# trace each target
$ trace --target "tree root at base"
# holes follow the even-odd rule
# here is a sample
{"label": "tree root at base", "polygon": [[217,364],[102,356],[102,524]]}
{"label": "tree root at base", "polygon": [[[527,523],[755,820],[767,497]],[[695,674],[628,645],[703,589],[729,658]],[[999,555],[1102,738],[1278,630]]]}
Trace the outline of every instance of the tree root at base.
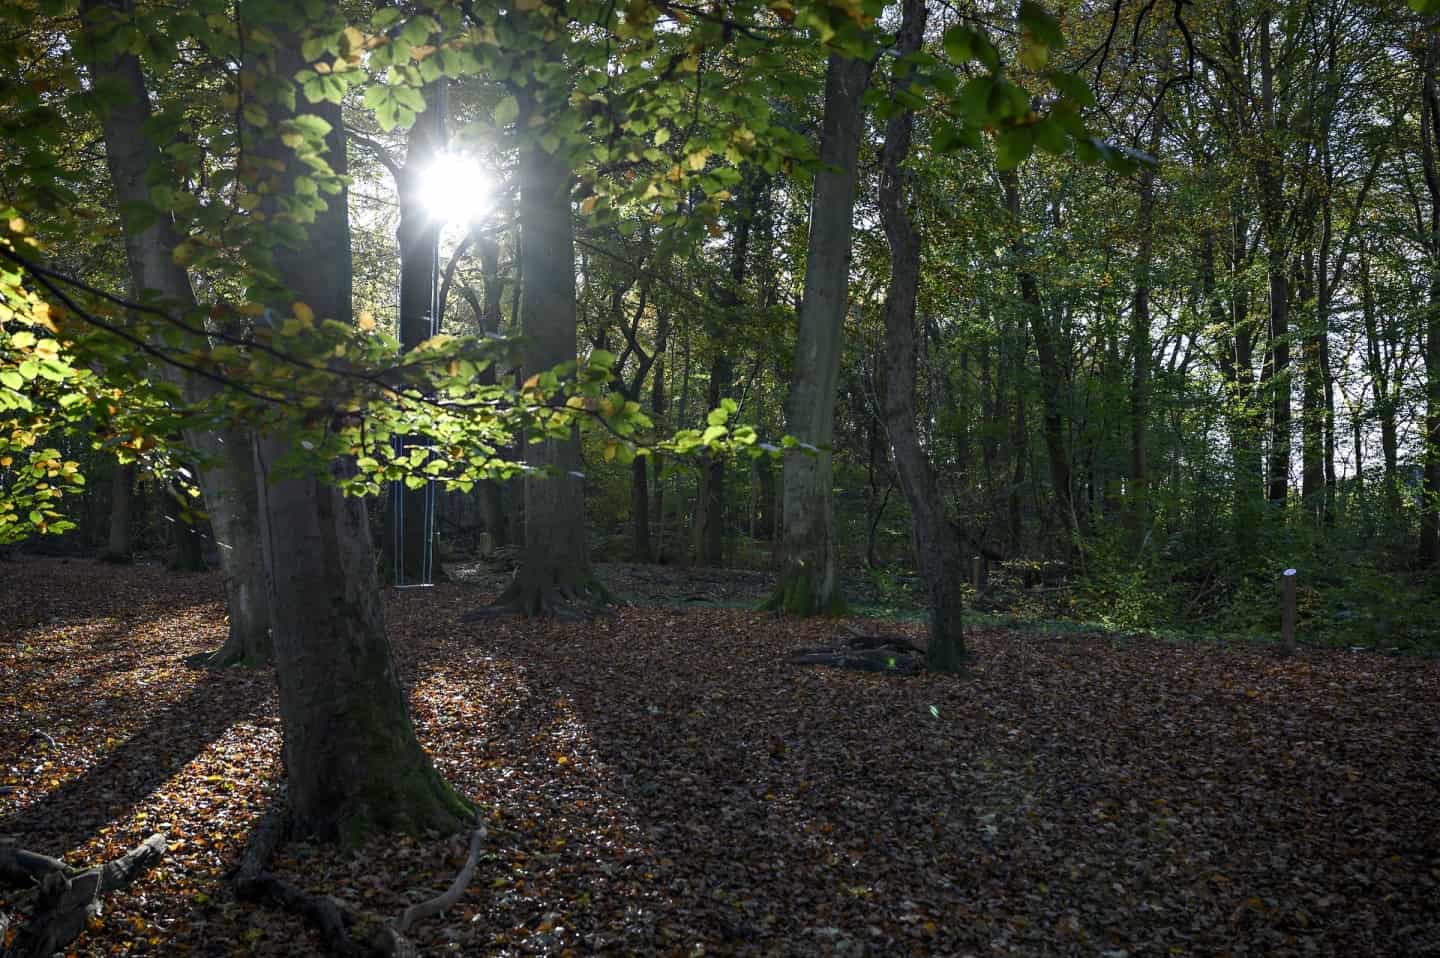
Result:
{"label": "tree root at base", "polygon": [[472,879],[478,863],[481,847],[487,832],[477,819],[464,866],[444,893],[409,907],[394,920],[381,920],[364,915],[330,895],[310,893],[265,869],[288,829],[288,820],[284,812],[272,808],[258,825],[243,855],[235,883],[237,894],[242,900],[253,902],[268,901],[302,918],[316,929],[331,954],[357,958],[411,958],[418,955],[417,947],[405,937],[414,923],[441,913],[457,903]]}
{"label": "tree root at base", "polygon": [[527,619],[547,618],[565,622],[575,622],[612,615],[613,595],[595,578],[576,585],[558,584],[542,585],[535,582],[527,582],[518,575],[508,588],[489,605],[471,612],[462,617],[462,622],[512,616]]}

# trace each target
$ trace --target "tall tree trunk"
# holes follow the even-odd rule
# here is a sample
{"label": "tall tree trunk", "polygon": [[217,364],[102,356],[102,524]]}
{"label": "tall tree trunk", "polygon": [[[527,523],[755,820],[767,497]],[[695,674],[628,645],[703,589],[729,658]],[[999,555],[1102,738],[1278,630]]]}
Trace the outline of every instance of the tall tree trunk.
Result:
{"label": "tall tree trunk", "polygon": [[169,571],[184,573],[204,572],[207,568],[203,551],[203,538],[194,516],[186,516],[183,504],[184,490],[178,482],[171,482],[162,491],[165,521],[169,527],[172,551],[167,567]]}
{"label": "tall tree trunk", "polygon": [[1380,425],[1383,466],[1384,497],[1388,513],[1392,519],[1399,515],[1401,507],[1398,471],[1398,434],[1396,418],[1396,403],[1393,395],[1385,349],[1386,345],[1382,340],[1378,322],[1367,247],[1362,244],[1359,253],[1359,273],[1362,315],[1366,336],[1366,357],[1375,413]]}
{"label": "tall tree trunk", "polygon": [[1258,149],[1255,171],[1265,235],[1269,289],[1269,337],[1266,362],[1261,376],[1270,389],[1271,425],[1267,499],[1282,510],[1287,502],[1291,451],[1291,402],[1288,255],[1283,219],[1283,156],[1278,138],[1274,84],[1275,80],[1272,46],[1273,8],[1268,4],[1261,4],[1259,27],[1259,54],[1262,85],[1260,111],[1264,135]]}
{"label": "tall tree trunk", "polygon": [[1302,415],[1301,430],[1301,449],[1302,471],[1301,498],[1306,519],[1323,523],[1325,487],[1324,432],[1324,386],[1321,359],[1321,340],[1312,306],[1314,302],[1314,266],[1309,255],[1297,258],[1295,273],[1296,304],[1301,310],[1302,351],[1301,402]]}
{"label": "tall tree trunk", "polygon": [[787,433],[814,449],[789,451],[784,458],[783,527],[784,561],[776,591],[767,605],[777,610],[804,616],[837,613],[845,607],[840,587],[837,535],[832,498],[832,464],[831,443],[844,322],[848,305],[849,271],[858,151],[864,127],[863,94],[869,82],[870,63],[832,54],[828,60],[819,158],[823,168],[816,174],[811,206],[804,297],[801,305],[793,377],[786,404]]}
{"label": "tall tree trunk", "polygon": [[[881,157],[879,208],[891,253],[890,285],[884,308],[886,336],[886,372],[885,423],[901,485],[912,514],[912,526],[920,570],[928,591],[930,616],[927,664],[936,671],[955,672],[962,668],[965,656],[962,589],[965,579],[959,539],[949,521],[934,470],[916,430],[916,307],[920,275],[920,237],[909,216],[906,178],[902,168],[909,154],[914,114],[905,109],[888,120]],[[921,49],[927,16],[925,0],[904,0],[901,26],[895,43],[899,61]],[[893,92],[898,95],[908,84],[898,65]]]}
{"label": "tall tree trunk", "polygon": [[[1150,369],[1152,360],[1150,295],[1153,258],[1157,167],[1148,164],[1141,170],[1137,217],[1138,246],[1135,265],[1135,288],[1132,303],[1129,349],[1131,366],[1130,397],[1130,480],[1128,516],[1132,548],[1139,550],[1144,542],[1149,522],[1149,478],[1147,468],[1147,439]],[[1158,90],[1149,142],[1150,156],[1157,157],[1163,138],[1166,114],[1164,109],[1165,71],[1157,81]]]}
{"label": "tall tree trunk", "polygon": [[[501,306],[503,290],[499,264],[500,250],[498,241],[487,235],[482,235],[477,239],[476,248],[481,264],[483,287],[483,301],[478,317],[482,332],[487,335],[499,335],[501,323]],[[508,532],[504,508],[504,484],[494,479],[480,482],[478,488],[482,520],[494,546],[504,546],[508,541]],[[481,385],[495,385],[496,371],[493,363],[480,372],[478,380]]]}
{"label": "tall tree trunk", "polygon": [[[1264,491],[1260,414],[1256,407],[1254,363],[1255,329],[1248,317],[1248,300],[1242,288],[1234,292],[1228,304],[1222,297],[1217,278],[1216,239],[1213,231],[1203,234],[1200,255],[1200,270],[1202,290],[1213,328],[1220,331],[1217,354],[1225,390],[1225,414],[1232,465],[1232,528],[1237,552],[1247,555],[1252,548],[1256,531],[1257,507]],[[1241,221],[1231,222],[1232,234],[1243,238],[1247,230]],[[1229,261],[1226,265],[1233,276],[1239,262]]]}
{"label": "tall tree trunk", "polygon": [[1421,118],[1423,167],[1430,200],[1428,250],[1430,257],[1429,293],[1422,331],[1426,405],[1424,428],[1424,472],[1419,542],[1419,560],[1426,566],[1440,565],[1440,174],[1437,170],[1436,151],[1440,141],[1440,96],[1435,75],[1440,55],[1440,29],[1431,24],[1424,57]]}
{"label": "tall tree trunk", "polygon": [[[213,430],[187,429],[184,441],[199,454],[199,482],[218,547],[219,559],[226,586],[229,630],[225,645],[211,660],[211,665],[262,665],[270,660],[269,612],[264,599],[267,591],[256,516],[257,495],[250,434],[244,429],[224,427]],[[147,130],[151,114],[148,90],[139,60],[133,54],[123,53],[96,60],[90,64],[96,84],[112,85],[125,92],[102,115],[107,162],[117,199],[122,204],[149,204],[151,168],[161,157]],[[178,240],[167,214],[162,213],[141,230],[127,223],[124,232],[128,265],[137,297],[145,291],[160,295],[178,312],[194,312],[196,301],[187,273],[173,258]],[[86,43],[100,42],[111,29],[133,16],[133,0],[86,0],[82,8]],[[161,373],[180,385],[189,400],[197,401],[213,395],[218,386],[208,381],[181,377],[177,371],[169,368]]]}
{"label": "tall tree trunk", "polygon": [[[661,524],[664,504],[663,469],[662,457],[657,453],[646,457],[637,457],[632,472],[633,495],[632,500],[636,561],[649,562],[658,560],[657,543],[652,544],[650,525],[650,513],[652,508],[656,525]],[[661,308],[657,318],[657,336],[651,393],[651,407],[655,426],[663,432],[662,423],[666,408],[665,357],[669,348],[669,333],[670,317],[668,308]],[[652,484],[655,490],[652,503],[648,492]],[[651,460],[648,475],[641,475],[647,470],[646,459]]]}
{"label": "tall tree trunk", "polygon": [[135,477],[135,469],[133,463],[117,463],[113,476],[109,518],[108,543],[102,557],[106,562],[127,563],[133,559],[133,547],[131,533],[131,510]]}
{"label": "tall tree trunk", "polygon": [[[717,566],[723,564],[726,467],[724,457],[706,454],[701,464],[700,503],[697,512],[697,557],[701,565]],[[760,187],[753,173],[748,173],[750,182],[744,191],[732,229],[731,257],[726,284],[714,298],[726,311],[732,328],[740,323],[752,223]],[[714,410],[733,389],[734,361],[724,345],[725,331],[712,326],[710,333],[712,355],[708,401],[710,409]]]}
{"label": "tall tree trunk", "polygon": [[[412,350],[438,331],[439,240],[442,223],[424,204],[425,177],[444,146],[444,78],[424,86],[425,109],[418,114],[408,134],[406,160],[396,179],[400,218],[397,233],[400,262],[398,305],[399,342],[403,353]],[[383,562],[391,582],[397,585],[421,584],[436,580],[440,571],[430,548],[435,519],[431,482],[414,490],[401,481],[391,485],[389,522],[385,526]]]}
{"label": "tall tree trunk", "polygon": [[[724,561],[726,498],[726,464],[723,456],[707,453],[701,457],[695,532],[697,563],[706,566],[721,566]],[[734,368],[732,359],[721,345],[712,341],[714,352],[711,359],[707,403],[710,409],[715,409],[733,388]]]}
{"label": "tall tree trunk", "polygon": [[[512,584],[496,602],[495,609],[516,611],[527,617],[574,613],[573,606],[608,601],[608,595],[595,577],[589,560],[578,427],[565,438],[549,438],[526,445],[528,462],[550,473],[524,477],[525,527],[521,562]],[[547,152],[537,141],[525,146],[520,153],[521,188],[519,208],[521,258],[524,264],[521,300],[521,331],[525,341],[524,374],[533,375],[576,360],[577,332],[570,167],[566,157]],[[524,130],[527,117],[542,115],[527,95],[520,121]]]}
{"label": "tall tree trunk", "polygon": [[[259,436],[256,443],[262,521],[291,817],[296,832],[325,841],[356,842],[372,831],[454,831],[470,817],[467,804],[438,774],[416,739],[386,633],[365,506],[361,500],[345,497],[331,484],[316,478],[278,478],[273,471],[293,440],[274,428]],[[273,260],[285,292],[273,292],[287,313],[292,300],[307,303],[318,318],[351,321],[351,252],[345,190],[324,200],[301,244],[275,249]],[[241,27],[251,39],[242,88],[260,91],[290,88],[293,75],[305,65],[292,13],[265,3],[241,2]],[[257,158],[283,171],[281,196],[291,196],[296,175],[312,172],[295,150],[281,143],[283,122],[296,111],[275,100],[263,102],[271,121],[261,128],[245,124],[243,131]],[[330,126],[321,157],[338,176],[346,173],[346,138],[339,104],[321,103],[306,108]],[[261,205],[271,216],[278,212],[277,198]],[[331,466],[337,472],[354,467],[342,459]],[[257,39],[268,33],[276,39],[271,47]],[[338,15],[328,4],[317,13]]]}
{"label": "tall tree trunk", "polygon": [[1012,243],[1024,311],[1035,343],[1039,362],[1040,390],[1043,408],[1043,431],[1053,491],[1061,524],[1069,531],[1072,548],[1081,531],[1073,500],[1073,480],[1066,440],[1066,427],[1063,407],[1063,392],[1069,377],[1060,357],[1060,343],[1050,319],[1045,315],[1037,279],[1027,262],[1029,252],[1023,237],[1018,177],[1013,170],[1001,173],[1006,205],[1015,234]]}

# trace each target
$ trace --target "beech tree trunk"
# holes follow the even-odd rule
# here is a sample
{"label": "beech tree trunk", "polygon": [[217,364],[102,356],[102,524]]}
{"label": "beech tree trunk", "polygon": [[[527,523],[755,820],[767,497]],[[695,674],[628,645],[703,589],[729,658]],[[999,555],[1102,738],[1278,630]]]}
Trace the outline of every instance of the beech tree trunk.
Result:
{"label": "beech tree trunk", "polygon": [[[270,659],[269,614],[265,604],[266,585],[256,517],[257,497],[250,435],[242,429],[224,427],[213,430],[193,429],[184,433],[185,442],[200,455],[198,475],[205,508],[210,517],[226,585],[229,636],[211,664],[264,664]],[[126,92],[102,116],[107,162],[117,200],[123,203],[149,203],[148,174],[161,157],[146,128],[151,114],[147,86],[139,60],[131,53],[93,59],[90,65],[96,84],[108,83]],[[167,213],[163,212],[141,230],[126,222],[124,236],[132,284],[137,296],[158,295],[179,313],[192,313],[197,305],[186,270],[173,259],[177,238]],[[102,43],[110,30],[133,16],[133,0],[85,0],[82,9],[85,44]],[[176,369],[161,372],[178,383],[193,402],[214,394],[220,387],[212,381],[182,377]],[[126,520],[128,526],[128,492],[133,469],[124,465]],[[117,543],[112,523],[111,552],[120,544],[129,555],[128,536]]]}
{"label": "beech tree trunk", "polygon": [[[482,234],[476,238],[476,251],[481,263],[483,290],[483,301],[471,300],[476,309],[476,318],[483,333],[498,336],[501,325],[501,308],[503,285],[500,274],[500,245],[492,236]],[[477,486],[482,522],[494,546],[503,546],[509,541],[504,506],[504,484],[497,481],[483,481]],[[476,380],[482,385],[493,385],[497,380],[493,363],[480,372]]]}
{"label": "beech tree trunk", "polygon": [[1422,88],[1423,99],[1421,119],[1423,168],[1429,196],[1429,228],[1430,277],[1428,300],[1422,327],[1426,406],[1423,455],[1424,470],[1419,539],[1419,560],[1426,566],[1440,565],[1440,174],[1437,170],[1436,152],[1440,142],[1440,96],[1435,75],[1440,55],[1440,33],[1432,24],[1426,44]]}
{"label": "beech tree trunk", "polygon": [[1269,339],[1262,379],[1270,390],[1271,420],[1267,499],[1282,510],[1287,502],[1292,436],[1289,311],[1290,307],[1290,285],[1287,273],[1288,253],[1283,221],[1284,178],[1283,157],[1278,139],[1272,46],[1273,9],[1265,4],[1261,9],[1258,28],[1261,89],[1260,117],[1265,137],[1259,146],[1255,170],[1267,256],[1269,291]]}
{"label": "beech tree trunk", "polygon": [[[387,638],[365,506],[361,500],[344,497],[332,484],[316,478],[278,478],[273,470],[292,440],[282,431],[263,432],[255,446],[272,625],[292,822],[298,834],[352,844],[374,831],[456,831],[471,817],[466,802],[440,777],[416,739]],[[308,303],[317,318],[351,321],[351,266],[346,194],[342,189],[307,226],[303,243],[273,250],[279,280],[286,286],[283,309],[293,301]],[[270,31],[275,45],[252,44],[243,68],[259,91],[286,84],[301,67],[299,28],[271,4],[244,2],[239,15],[252,36]],[[242,131],[258,157],[283,169],[285,195],[304,166],[295,151],[281,143],[281,123],[295,111],[273,100],[264,103],[272,122]],[[345,134],[339,105],[322,103],[302,108],[329,123],[324,159],[336,174],[346,174]],[[274,215],[279,204],[272,198],[261,207]],[[350,462],[336,461],[334,471],[354,468]],[[319,13],[336,14],[329,5]]]}
{"label": "beech tree trunk", "polygon": [[[915,317],[920,275],[920,237],[909,216],[906,178],[902,167],[909,155],[914,114],[906,109],[888,120],[881,157],[879,208],[891,252],[890,288],[884,306],[886,349],[885,422],[900,483],[912,513],[914,539],[921,573],[927,587],[930,617],[926,663],[936,671],[953,672],[961,670],[965,656],[962,589],[965,577],[959,539],[947,516],[933,467],[916,431],[916,346]],[[904,0],[902,22],[896,41],[896,55],[901,59],[921,49],[927,16],[925,0]],[[908,82],[896,69],[895,92],[899,93]]]}
{"label": "beech tree trunk", "polygon": [[[546,475],[524,477],[524,541],[520,565],[511,585],[495,604],[497,611],[515,611],[528,617],[573,613],[574,607],[608,601],[608,595],[593,573],[588,552],[578,427],[566,439],[548,438],[525,445],[525,457],[532,466],[551,471]],[[546,152],[538,143],[530,143],[520,151],[520,253],[524,266],[521,297],[521,331],[525,341],[524,370],[527,377],[576,359],[577,333],[570,166],[565,157]],[[535,104],[526,102],[520,122],[534,114]]]}
{"label": "beech tree trunk", "polygon": [[133,559],[130,527],[130,520],[134,480],[134,466],[130,463],[117,463],[113,474],[107,547],[101,557],[108,562],[127,563]]}
{"label": "beech tree trunk", "polygon": [[[1157,165],[1148,165],[1141,170],[1137,215],[1138,247],[1135,264],[1135,287],[1132,305],[1129,349],[1131,364],[1130,402],[1131,451],[1128,514],[1132,547],[1138,551],[1144,543],[1150,515],[1147,440],[1151,365],[1152,361],[1150,296],[1154,247]],[[1148,148],[1150,155],[1157,160],[1166,124],[1164,101],[1168,68],[1157,77],[1157,90]],[[1162,42],[1168,41],[1168,33],[1161,31]]]}
{"label": "beech tree trunk", "polygon": [[1073,538],[1079,535],[1079,518],[1073,502],[1073,478],[1067,445],[1063,393],[1068,374],[1061,361],[1059,340],[1049,318],[1045,314],[1036,277],[1025,261],[1029,254],[1023,235],[1018,177],[1013,170],[1001,173],[1001,180],[1015,235],[1012,245],[1025,314],[1036,345],[1043,412],[1043,432],[1052,485],[1060,521]]}
{"label": "beech tree trunk", "polygon": [[799,615],[836,614],[845,608],[839,580],[838,547],[832,498],[832,454],[830,450],[844,322],[848,306],[849,270],[858,150],[864,127],[862,98],[869,81],[870,63],[831,54],[828,62],[819,157],[823,167],[816,175],[811,207],[804,295],[799,312],[797,345],[792,382],[786,401],[786,432],[814,449],[789,451],[784,458],[783,493],[783,536],[784,560],[776,591],[766,605],[776,610]]}
{"label": "beech tree trunk", "polygon": [[[417,116],[409,132],[405,162],[397,177],[400,220],[396,234],[400,254],[399,311],[399,339],[402,351],[410,351],[434,334],[438,309],[438,246],[441,223],[423,204],[424,176],[442,148],[444,132],[443,79],[423,87],[426,108]],[[392,486],[383,560],[391,581],[397,585],[412,585],[434,580],[438,568],[426,558],[434,521],[428,485],[413,490],[400,482]]]}

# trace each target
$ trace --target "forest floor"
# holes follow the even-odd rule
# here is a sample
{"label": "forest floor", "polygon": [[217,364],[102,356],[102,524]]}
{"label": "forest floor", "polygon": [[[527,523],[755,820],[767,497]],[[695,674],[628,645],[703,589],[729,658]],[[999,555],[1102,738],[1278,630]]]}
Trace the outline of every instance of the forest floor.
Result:
{"label": "forest floor", "polygon": [[[413,929],[424,954],[1105,955],[1235,954],[1440,955],[1440,665],[1432,660],[1317,649],[1283,660],[1264,649],[977,628],[971,675],[902,677],[790,666],[788,652],[832,640],[837,623],[789,621],[738,608],[622,607],[614,617],[567,625],[460,621],[485,595],[474,585],[390,593],[388,619],[420,737],[445,775],[487,812],[480,871],[456,908]],[[227,880],[259,815],[277,794],[279,730],[270,675],[188,668],[186,657],[221,644],[224,622],[219,577],[49,560],[0,565],[0,835],[79,864],[112,858],[159,829],[171,848],[153,872],[108,898],[105,913],[76,947],[79,955],[315,955],[319,942],[290,915],[237,903]],[[463,863],[467,837],[378,841],[352,854],[291,843],[276,864],[288,878],[384,918],[445,888]],[[920,638],[915,622],[882,626]]]}

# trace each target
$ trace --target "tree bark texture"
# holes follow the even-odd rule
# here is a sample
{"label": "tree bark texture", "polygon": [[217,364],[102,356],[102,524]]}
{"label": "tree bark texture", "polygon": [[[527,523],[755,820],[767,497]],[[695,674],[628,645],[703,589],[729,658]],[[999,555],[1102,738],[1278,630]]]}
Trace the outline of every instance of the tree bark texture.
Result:
{"label": "tree bark texture", "polygon": [[[261,664],[269,660],[269,615],[264,602],[266,588],[256,516],[257,500],[250,434],[242,429],[224,427],[213,430],[190,429],[183,438],[199,455],[199,482],[218,548],[219,558],[226,585],[229,637],[215,661],[219,664]],[[148,178],[160,155],[146,128],[151,116],[149,94],[139,59],[126,52],[97,60],[90,65],[97,83],[112,83],[126,93],[102,117],[107,163],[118,202],[126,204],[150,202]],[[128,265],[137,298],[158,295],[179,313],[194,311],[196,300],[185,269],[174,260],[178,240],[167,213],[162,212],[142,230],[127,224],[124,233]],[[82,15],[87,42],[101,40],[109,30],[133,16],[133,0],[84,0]],[[199,401],[215,394],[219,385],[169,369],[161,373],[179,384],[190,401]]]}
{"label": "tree bark texture", "polygon": [[[465,802],[438,774],[416,739],[386,634],[366,510],[361,500],[345,498],[332,484],[313,477],[284,477],[275,468],[291,441],[280,431],[267,431],[255,443],[262,523],[291,815],[298,834],[352,845],[373,831],[455,831],[471,817]],[[351,321],[351,265],[345,191],[329,197],[307,229],[303,249],[277,248],[274,261],[288,295],[309,305],[318,318]],[[288,81],[302,66],[297,29],[265,4],[241,4],[242,29],[264,28],[277,38],[272,48],[257,44],[244,68],[256,75],[256,89]],[[279,125],[288,110],[271,101],[272,124],[244,130],[259,156],[283,168],[286,188],[306,166],[280,139]],[[340,176],[346,172],[346,138],[339,105],[323,103],[304,108],[330,125],[324,158]],[[338,471],[354,467],[342,460],[331,467]],[[278,212],[272,200],[264,208]]]}
{"label": "tree bark texture", "polygon": [[[947,517],[935,472],[916,430],[916,307],[919,288],[921,240],[908,212],[907,179],[903,167],[909,154],[913,128],[913,112],[906,109],[888,120],[881,157],[879,208],[891,253],[890,285],[884,308],[886,353],[885,423],[900,483],[911,510],[914,539],[920,569],[929,597],[929,641],[926,654],[927,665],[938,671],[953,672],[961,670],[965,655],[962,590],[965,577],[959,539]],[[901,25],[895,51],[900,59],[921,49],[927,16],[925,0],[904,0]],[[894,85],[898,93],[907,82],[898,73]]]}
{"label": "tree bark texture", "polygon": [[807,264],[793,375],[786,403],[786,431],[814,451],[793,450],[785,455],[783,481],[783,533],[784,561],[776,592],[767,604],[774,609],[803,616],[837,613],[845,607],[839,580],[837,536],[832,498],[832,454],[830,450],[843,330],[848,305],[849,271],[858,151],[864,127],[862,98],[869,81],[870,63],[832,54],[828,60],[819,158],[824,168],[816,175],[810,215]]}

